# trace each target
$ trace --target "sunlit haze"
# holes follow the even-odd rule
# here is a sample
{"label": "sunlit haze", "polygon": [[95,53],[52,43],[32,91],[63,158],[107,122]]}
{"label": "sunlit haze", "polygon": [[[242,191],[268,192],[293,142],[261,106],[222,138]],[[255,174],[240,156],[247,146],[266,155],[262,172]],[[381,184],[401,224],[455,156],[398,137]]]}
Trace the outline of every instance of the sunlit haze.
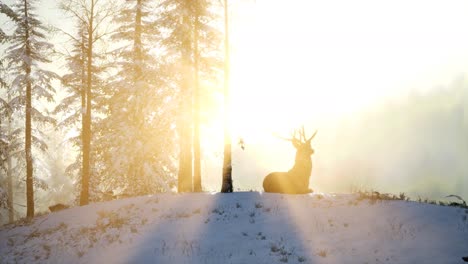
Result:
{"label": "sunlit haze", "polygon": [[[279,129],[302,123],[306,120],[317,121],[350,113],[380,102],[388,97],[406,96],[411,90],[427,90],[452,81],[456,75],[466,71],[468,64],[468,36],[466,32],[468,5],[467,1],[361,1],[258,1],[242,1],[237,5],[233,0],[232,19],[232,72],[233,114],[237,122],[235,127],[248,135],[251,125],[262,125]],[[241,128],[242,122],[248,128]]]}
{"label": "sunlit haze", "polygon": [[[346,119],[351,124],[375,108],[388,102],[404,100],[408,96],[415,93],[424,94],[450,84],[468,69],[468,3],[463,1],[279,1],[231,1],[232,88],[232,106],[234,141],[242,137],[247,142],[247,151],[236,151],[238,164],[234,164],[234,174],[239,168],[238,180],[248,188],[259,189],[263,175],[256,175],[273,170],[287,170],[292,166],[294,150],[289,144],[275,138],[273,134],[287,135],[296,127],[304,123],[310,134],[314,128],[320,130],[316,140],[317,153],[313,158],[317,167],[336,159],[343,150],[342,139],[335,140],[339,123]],[[311,182],[332,177],[318,170],[313,170]],[[359,149],[346,149],[351,163],[360,156]],[[365,134],[357,138],[365,140]],[[367,188],[372,188],[373,184],[369,182]],[[254,162],[251,156],[258,156]]]}
{"label": "sunlit haze", "polygon": [[[418,160],[432,160],[425,154],[442,155],[441,148],[455,156],[458,164],[462,158],[453,153],[467,154],[468,150],[442,142],[430,149],[414,145],[411,139],[424,131],[415,130],[402,140],[393,139],[406,147],[399,149],[387,140],[389,131],[399,131],[403,127],[393,126],[379,116],[392,116],[390,108],[381,110],[382,106],[408,102],[408,107],[420,107],[407,98],[420,96],[449,87],[464,75],[468,68],[468,2],[463,0],[434,1],[430,0],[398,0],[386,1],[364,0],[351,1],[345,0],[315,1],[305,0],[230,0],[231,98],[234,184],[236,188],[260,190],[262,178],[270,171],[290,169],[294,160],[294,148],[274,135],[288,136],[293,129],[303,124],[309,134],[318,129],[318,134],[313,143],[316,151],[311,181],[312,188],[321,191],[345,191],[351,189],[350,177],[364,188],[378,188],[384,186],[390,191],[405,191],[405,184],[413,179],[412,173],[405,174],[405,164],[400,163],[408,154]],[[222,153],[222,112],[213,112],[214,122],[203,130],[203,185],[206,190],[219,190]],[[357,172],[335,172],[343,164],[353,164],[371,160],[374,165],[366,165],[356,170],[373,171],[372,180],[363,180]],[[39,12],[51,23],[61,27],[65,24],[58,18],[55,1],[44,1]],[[467,186],[466,180],[459,176],[467,171],[466,166],[459,165],[457,180],[450,186]],[[391,179],[395,173],[406,179],[393,187]],[[370,123],[373,117],[377,119],[370,131],[358,125]],[[431,181],[437,187],[441,180],[436,172]],[[237,143],[242,137],[247,148],[243,152]],[[442,127],[435,135],[446,135],[448,127]],[[362,140],[365,150],[358,148],[357,140]],[[466,106],[462,110],[462,119],[466,121]],[[402,126],[414,123],[410,117]],[[424,178],[420,178],[414,184],[419,187]],[[375,152],[373,147],[379,145],[380,149]],[[341,181],[344,174],[349,181]]]}

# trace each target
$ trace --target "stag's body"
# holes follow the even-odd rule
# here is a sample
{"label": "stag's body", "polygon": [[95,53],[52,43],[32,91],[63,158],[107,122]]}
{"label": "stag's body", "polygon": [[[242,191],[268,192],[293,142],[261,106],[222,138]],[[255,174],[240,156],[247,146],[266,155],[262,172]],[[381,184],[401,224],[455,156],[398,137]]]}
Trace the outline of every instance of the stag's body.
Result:
{"label": "stag's body", "polygon": [[311,191],[308,186],[312,170],[312,161],[311,156],[314,152],[310,145],[310,143],[315,134],[310,139],[306,140],[303,132],[302,137],[304,138],[304,142],[294,137],[291,141],[297,150],[294,166],[287,172],[272,172],[266,176],[263,182],[263,187],[266,192],[278,193],[299,194],[310,193]]}

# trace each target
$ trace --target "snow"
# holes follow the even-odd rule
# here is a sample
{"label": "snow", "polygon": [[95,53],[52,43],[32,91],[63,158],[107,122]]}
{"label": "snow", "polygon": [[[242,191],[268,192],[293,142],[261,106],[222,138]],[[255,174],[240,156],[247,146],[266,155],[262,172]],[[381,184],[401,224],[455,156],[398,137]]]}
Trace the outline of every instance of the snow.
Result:
{"label": "snow", "polygon": [[289,195],[252,192],[239,192],[226,194],[193,193],[187,194],[162,194],[97,203],[86,206],[73,208],[37,217],[30,223],[3,226],[0,230],[0,263],[315,263],[463,263],[462,257],[468,256],[468,209],[404,201],[376,201],[364,199],[355,194],[327,194]]}

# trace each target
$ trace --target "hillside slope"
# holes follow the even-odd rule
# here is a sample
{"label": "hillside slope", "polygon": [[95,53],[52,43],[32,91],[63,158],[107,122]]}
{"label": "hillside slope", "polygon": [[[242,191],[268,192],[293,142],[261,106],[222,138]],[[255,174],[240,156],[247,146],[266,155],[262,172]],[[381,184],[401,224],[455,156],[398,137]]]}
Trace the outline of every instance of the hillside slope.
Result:
{"label": "hillside slope", "polygon": [[463,263],[462,256],[468,256],[468,209],[401,201],[374,201],[362,199],[357,195],[296,195],[264,194],[253,192],[227,194],[163,194],[92,204],[88,206],[74,208],[38,217],[28,224],[6,226],[0,229],[0,263],[314,263]]}

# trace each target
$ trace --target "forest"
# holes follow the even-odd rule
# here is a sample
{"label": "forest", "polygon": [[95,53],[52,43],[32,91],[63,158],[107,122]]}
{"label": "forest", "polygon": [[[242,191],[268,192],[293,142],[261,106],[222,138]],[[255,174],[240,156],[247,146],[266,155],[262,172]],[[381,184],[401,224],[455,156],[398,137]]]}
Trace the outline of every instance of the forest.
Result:
{"label": "forest", "polygon": [[24,216],[30,217],[56,203],[85,205],[92,201],[99,201],[110,195],[141,195],[174,190],[183,191],[201,191],[200,169],[200,127],[211,119],[207,112],[215,110],[222,111],[222,104],[213,98],[223,94],[224,62],[223,26],[223,3],[216,1],[148,1],[68,0],[57,3],[50,1],[45,4],[56,4],[64,19],[63,28],[53,28],[38,13],[39,1],[24,0],[13,3],[1,2],[1,12],[6,22],[1,25],[1,50],[0,135],[1,207],[7,209],[9,222]]}

